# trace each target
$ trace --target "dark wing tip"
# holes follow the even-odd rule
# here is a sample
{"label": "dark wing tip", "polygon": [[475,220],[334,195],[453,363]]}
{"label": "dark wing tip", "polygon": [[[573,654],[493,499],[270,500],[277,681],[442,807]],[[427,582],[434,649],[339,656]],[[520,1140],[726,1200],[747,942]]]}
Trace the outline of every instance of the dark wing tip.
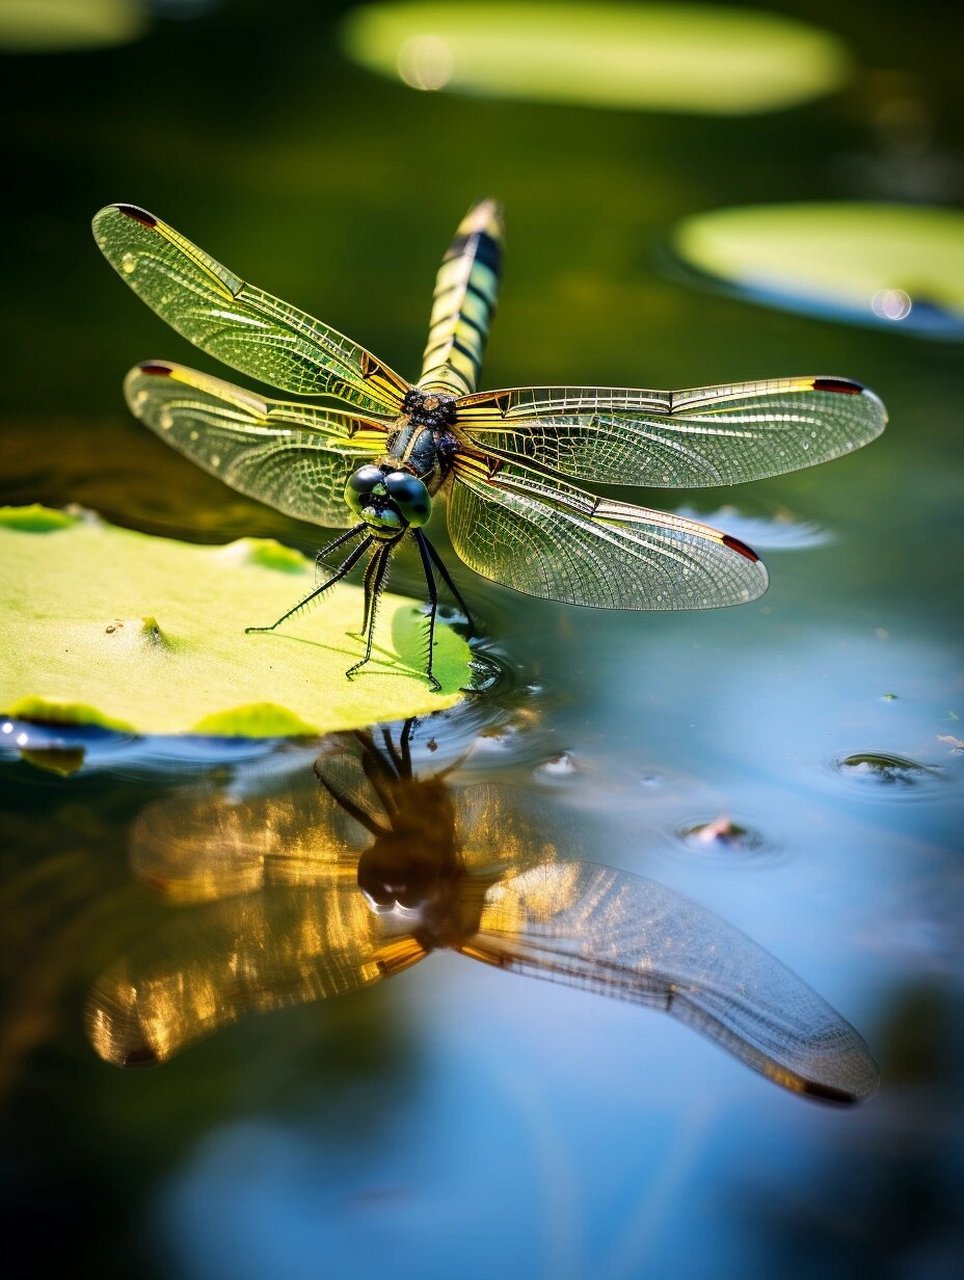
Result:
{"label": "dark wing tip", "polygon": [[149,228],[155,227],[158,221],[156,217],[149,212],[135,205],[123,203],[117,203],[111,207],[122,214],[139,222],[143,225]]}
{"label": "dark wing tip", "polygon": [[856,396],[862,398],[866,410],[870,412],[878,425],[872,436],[868,436],[860,442],[865,443],[883,430],[888,420],[886,408],[874,391],[855,380],[836,377],[817,377],[812,380],[811,386],[814,391],[822,391]]}
{"label": "dark wing tip", "polygon": [[169,364],[156,361],[145,361],[140,363],[136,367],[136,371],[143,374],[161,376],[172,376],[174,367]]}
{"label": "dark wing tip", "polygon": [[759,556],[747,545],[738,539],[728,534],[722,534],[722,541],[723,545],[738,553],[747,559],[752,563],[759,563]]}
{"label": "dark wing tip", "polygon": [[151,1047],[146,1044],[129,1050],[123,1058],[123,1067],[144,1067],[157,1065],[160,1061],[159,1057]]}
{"label": "dark wing tip", "polygon": [[804,1081],[798,1091],[805,1096],[840,1105],[853,1105],[859,1101],[862,1095],[834,1086],[816,1081]]}
{"label": "dark wing tip", "polygon": [[866,389],[861,383],[850,379],[833,377],[818,377],[812,380],[812,390],[854,395],[862,394]]}

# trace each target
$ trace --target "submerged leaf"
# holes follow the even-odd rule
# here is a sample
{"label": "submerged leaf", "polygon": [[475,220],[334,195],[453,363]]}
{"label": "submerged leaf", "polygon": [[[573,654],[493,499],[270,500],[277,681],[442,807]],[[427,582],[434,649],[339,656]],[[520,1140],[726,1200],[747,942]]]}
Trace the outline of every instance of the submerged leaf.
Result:
{"label": "submerged leaf", "polygon": [[362,590],[339,584],[316,608],[285,623],[276,633],[245,635],[247,625],[270,623],[314,586],[314,566],[304,557],[275,543],[246,539],[224,546],[196,546],[119,529],[94,519],[76,520],[38,508],[0,510],[0,644],[6,657],[0,675],[0,713],[16,718],[100,726],[140,734],[198,733],[249,737],[315,734],[424,713],[453,705],[470,678],[468,645],[447,626],[437,627],[434,669],[444,691],[433,694],[424,678],[425,620],[419,607],[392,595],[383,596],[373,661],[349,682],[343,673],[362,655],[362,642],[354,633],[362,619]]}

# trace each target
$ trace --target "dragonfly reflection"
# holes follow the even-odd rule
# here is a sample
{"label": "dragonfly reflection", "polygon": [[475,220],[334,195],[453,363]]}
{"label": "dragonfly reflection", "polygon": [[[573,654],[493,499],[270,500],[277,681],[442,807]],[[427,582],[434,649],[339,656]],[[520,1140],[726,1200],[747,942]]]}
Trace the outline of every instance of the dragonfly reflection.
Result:
{"label": "dragonfly reflection", "polygon": [[[798,977],[736,928],[671,890],[631,873],[563,856],[492,786],[451,787],[444,772],[419,778],[412,771],[407,728],[397,745],[356,734],[356,748],[321,757],[315,767],[320,786],[233,804],[227,797],[179,797],[147,806],[132,831],[132,862],[136,874],[178,904],[194,904],[106,971],[90,993],[88,1031],[100,1056],[121,1066],[161,1062],[194,1039],[246,1014],[343,994],[397,973],[443,947],[492,965],[665,1010],[773,1081],[791,1090],[849,1103],[875,1089],[877,1070],[857,1032]],[[359,857],[359,835],[369,838]]]}
{"label": "dragonfly reflection", "polygon": [[[162,438],[233,488],[299,518],[344,531],[318,553],[318,586],[273,624],[248,630],[271,631],[320,596],[365,558],[364,656],[346,673],[350,675],[371,657],[376,609],[396,549],[409,537],[417,545],[429,598],[426,673],[433,686],[432,649],[440,577],[468,616],[467,607],[425,531],[435,497],[446,494],[449,535],[456,553],[477,573],[527,594],[577,605],[623,609],[698,609],[744,603],[764,593],[768,577],[755,552],[737,539],[692,519],[602,497],[569,483],[686,488],[747,482],[836,458],[872,441],[885,427],[886,411],[874,393],[848,378],[820,376],[781,378],[672,391],[571,386],[476,390],[501,272],[503,228],[500,206],[485,199],[464,217],[439,269],[421,376],[414,386],[351,339],[241,279],[156,216],[128,203],[106,206],[92,220],[96,242],[120,275],[159,315],[198,347],[251,377],[309,400],[277,401],[168,361],[149,360],[129,371],[124,388],[130,409]],[[341,401],[342,408],[309,402],[320,397]]]}

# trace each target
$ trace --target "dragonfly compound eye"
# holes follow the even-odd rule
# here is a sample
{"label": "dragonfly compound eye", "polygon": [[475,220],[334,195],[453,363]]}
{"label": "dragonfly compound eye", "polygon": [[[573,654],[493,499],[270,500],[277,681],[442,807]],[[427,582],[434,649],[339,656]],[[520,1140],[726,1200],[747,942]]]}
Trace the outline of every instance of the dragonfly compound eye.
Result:
{"label": "dragonfly compound eye", "polygon": [[431,499],[423,482],[409,473],[397,470],[389,471],[372,463],[358,469],[350,478],[345,488],[345,499],[350,509],[369,525],[376,529],[400,531],[409,526],[419,527],[428,521],[431,511]]}
{"label": "dragonfly compound eye", "polygon": [[413,527],[420,527],[426,523],[431,515],[432,503],[429,493],[424,483],[414,475],[403,471],[395,471],[385,475],[385,485],[389,495],[398,508],[405,521]]}

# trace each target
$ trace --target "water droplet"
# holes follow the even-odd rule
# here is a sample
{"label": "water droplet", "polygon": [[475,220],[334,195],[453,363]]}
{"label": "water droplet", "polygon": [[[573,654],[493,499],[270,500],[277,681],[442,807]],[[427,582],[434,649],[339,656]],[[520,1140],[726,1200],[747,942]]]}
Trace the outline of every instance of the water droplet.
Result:
{"label": "water droplet", "polygon": [[913,305],[910,295],[902,289],[896,288],[878,290],[871,299],[871,308],[875,315],[882,319],[896,322],[904,320],[911,313]]}
{"label": "water droplet", "polygon": [[402,80],[412,88],[427,91],[436,91],[445,87],[451,81],[455,68],[455,58],[450,44],[444,38],[434,35],[426,34],[411,37],[400,48],[397,57],[398,72]]}

